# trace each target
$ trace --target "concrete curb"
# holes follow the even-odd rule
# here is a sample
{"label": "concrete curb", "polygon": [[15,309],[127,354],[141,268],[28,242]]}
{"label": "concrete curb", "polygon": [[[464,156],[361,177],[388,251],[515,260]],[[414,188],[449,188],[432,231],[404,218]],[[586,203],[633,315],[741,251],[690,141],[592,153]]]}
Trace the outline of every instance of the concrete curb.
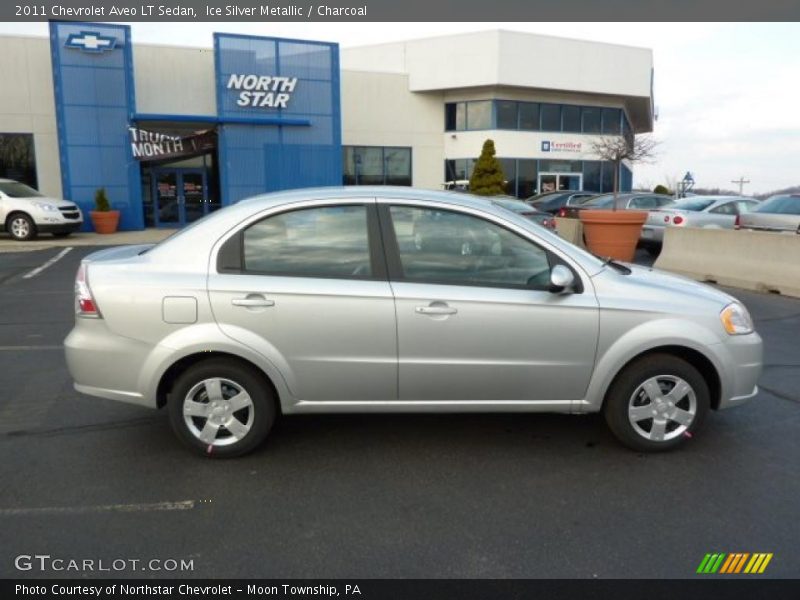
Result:
{"label": "concrete curb", "polygon": [[104,235],[82,232],[76,233],[66,238],[57,239],[45,234],[27,242],[20,242],[12,240],[7,234],[0,234],[0,253],[7,252],[16,252],[33,251],[57,247],[106,246],[158,243],[176,231],[175,229],[147,229],[138,231],[127,231]]}
{"label": "concrete curb", "polygon": [[800,235],[793,233],[777,233],[760,231],[667,227],[665,231],[662,251],[655,263],[654,267],[687,276],[697,280],[763,292],[776,292],[789,296],[800,297]]}

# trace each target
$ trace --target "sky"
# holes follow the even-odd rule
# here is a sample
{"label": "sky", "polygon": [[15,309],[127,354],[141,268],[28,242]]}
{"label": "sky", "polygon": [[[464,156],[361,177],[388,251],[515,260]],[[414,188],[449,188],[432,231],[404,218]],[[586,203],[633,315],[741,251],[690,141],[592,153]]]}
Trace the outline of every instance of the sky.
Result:
{"label": "sky", "polygon": [[[651,188],[660,183],[670,185],[691,171],[698,187],[739,189],[732,181],[743,177],[751,182],[743,187],[745,193],[760,193],[800,184],[800,24],[794,23],[473,23],[214,23],[132,23],[133,42],[211,47],[213,31],[334,41],[345,47],[489,29],[503,29],[638,46],[653,49],[655,76],[654,94],[658,117],[653,134],[660,144],[654,163],[634,167],[634,186]],[[0,23],[0,34],[47,35],[47,23]]]}

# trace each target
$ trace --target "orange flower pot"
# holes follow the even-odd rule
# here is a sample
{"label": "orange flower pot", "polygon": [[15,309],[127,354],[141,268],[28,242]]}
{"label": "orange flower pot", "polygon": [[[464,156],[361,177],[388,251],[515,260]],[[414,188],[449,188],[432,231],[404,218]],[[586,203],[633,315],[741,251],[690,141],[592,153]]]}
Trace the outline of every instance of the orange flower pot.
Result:
{"label": "orange flower pot", "polygon": [[580,219],[583,224],[587,248],[594,254],[601,257],[609,257],[630,263],[634,257],[637,244],[640,237],[642,227],[649,213],[645,211],[619,210],[590,210],[586,209],[579,212]]}
{"label": "orange flower pot", "polygon": [[116,210],[109,211],[90,211],[90,217],[95,230],[99,234],[110,234],[117,231],[120,216],[120,212]]}

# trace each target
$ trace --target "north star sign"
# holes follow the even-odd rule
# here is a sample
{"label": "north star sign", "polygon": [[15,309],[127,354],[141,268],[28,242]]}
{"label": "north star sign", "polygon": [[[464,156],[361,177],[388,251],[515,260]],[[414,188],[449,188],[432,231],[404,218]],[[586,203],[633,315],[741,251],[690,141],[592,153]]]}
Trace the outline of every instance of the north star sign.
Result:
{"label": "north star sign", "polygon": [[242,107],[263,108],[286,108],[297,83],[297,77],[269,76],[250,74],[230,74],[226,87],[230,90],[239,90],[239,95],[235,104]]}

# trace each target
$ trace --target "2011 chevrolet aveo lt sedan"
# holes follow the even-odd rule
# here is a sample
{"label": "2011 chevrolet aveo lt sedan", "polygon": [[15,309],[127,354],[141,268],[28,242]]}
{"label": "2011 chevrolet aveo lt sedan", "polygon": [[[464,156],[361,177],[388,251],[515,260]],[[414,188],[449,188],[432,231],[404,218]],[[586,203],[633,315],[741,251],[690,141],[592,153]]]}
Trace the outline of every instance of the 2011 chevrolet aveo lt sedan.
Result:
{"label": "2011 chevrolet aveo lt sedan", "polygon": [[710,287],[650,269],[600,260],[520,215],[467,195],[395,187],[303,190],[259,196],[218,211],[155,246],[130,246],[98,251],[83,260],[76,279],[76,325],[65,341],[67,363],[79,392],[154,408],[166,407],[176,435],[194,451],[225,458],[246,453],[264,441],[278,414],[354,412],[603,412],[613,433],[626,445],[641,452],[675,448],[698,429],[709,411],[737,405],[756,394],[762,359],[762,343],[745,308],[733,298]]}

